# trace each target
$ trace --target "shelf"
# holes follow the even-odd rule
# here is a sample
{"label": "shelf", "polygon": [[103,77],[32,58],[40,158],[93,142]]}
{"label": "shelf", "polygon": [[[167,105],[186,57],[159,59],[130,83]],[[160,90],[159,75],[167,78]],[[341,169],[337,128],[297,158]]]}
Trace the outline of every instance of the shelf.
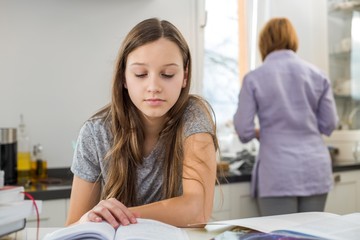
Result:
{"label": "shelf", "polygon": [[331,13],[349,13],[353,11],[360,11],[360,1],[345,1],[347,2],[343,2],[335,3],[330,6],[329,7],[328,12]]}
{"label": "shelf", "polygon": [[[353,24],[356,24],[360,16],[360,0],[328,0],[328,17],[327,21],[328,25],[328,43],[329,51],[328,55],[329,77],[332,83],[332,87],[335,100],[337,107],[337,112],[341,114],[341,119],[348,119],[351,112],[355,109],[360,109],[360,101],[356,99],[358,94],[358,86],[357,81],[360,80],[358,74],[353,68],[357,68],[358,62],[357,57],[354,57],[360,50],[358,45],[354,41]],[[360,120],[359,115],[353,118],[355,127],[358,128],[360,125]],[[357,29],[360,27],[356,26],[354,27]]]}
{"label": "shelf", "polygon": [[330,57],[343,58],[347,58],[351,56],[351,51],[343,51],[345,52],[331,53],[330,52]]}

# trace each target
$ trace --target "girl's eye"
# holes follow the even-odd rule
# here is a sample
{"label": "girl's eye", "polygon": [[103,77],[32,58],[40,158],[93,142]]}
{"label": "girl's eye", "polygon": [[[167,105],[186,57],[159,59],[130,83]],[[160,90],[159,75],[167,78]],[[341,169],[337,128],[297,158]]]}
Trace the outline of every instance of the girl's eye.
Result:
{"label": "girl's eye", "polygon": [[171,78],[175,75],[173,74],[163,74],[161,75],[165,78]]}
{"label": "girl's eye", "polygon": [[147,74],[145,73],[143,74],[135,74],[135,76],[139,78],[143,78],[147,76]]}

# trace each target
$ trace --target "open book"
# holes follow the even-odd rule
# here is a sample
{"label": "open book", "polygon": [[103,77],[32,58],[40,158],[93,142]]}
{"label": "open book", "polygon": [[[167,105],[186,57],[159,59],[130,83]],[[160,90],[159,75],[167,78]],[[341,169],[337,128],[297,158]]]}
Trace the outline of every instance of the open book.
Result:
{"label": "open book", "polygon": [[[305,212],[303,213],[299,213],[249,218],[239,219],[224,221],[220,221],[209,223],[205,228],[210,231],[218,229],[220,225],[235,226],[239,226],[255,230],[264,233],[270,233],[278,235],[305,237],[308,239],[317,239],[348,240],[360,240],[360,213],[355,213],[344,215],[339,215],[331,213],[321,212]],[[246,239],[244,235],[244,238],[237,238],[240,239]]]}
{"label": "open book", "polygon": [[43,240],[79,240],[83,239],[102,240],[170,240],[189,240],[187,233],[183,229],[154,220],[146,219],[138,219],[138,223],[125,226],[121,226],[116,229],[114,229],[111,225],[104,221],[99,223],[91,222],[82,223],[59,229],[46,235]]}

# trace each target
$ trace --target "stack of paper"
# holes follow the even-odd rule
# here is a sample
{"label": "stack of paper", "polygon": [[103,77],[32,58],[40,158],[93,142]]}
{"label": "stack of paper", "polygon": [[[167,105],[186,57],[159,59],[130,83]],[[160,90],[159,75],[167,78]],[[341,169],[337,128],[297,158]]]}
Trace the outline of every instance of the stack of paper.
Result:
{"label": "stack of paper", "polygon": [[[210,231],[217,229],[214,227],[223,225],[232,226],[238,226],[269,234],[271,235],[262,235],[264,238],[259,237],[255,239],[293,239],[295,238],[276,238],[274,234],[277,236],[297,236],[299,238],[314,239],[348,240],[360,240],[360,213],[353,213],[344,215],[340,215],[324,212],[301,212],[303,213],[298,213],[248,218],[238,219],[208,223],[206,229]],[[251,237],[243,235],[243,238],[236,238],[239,239],[251,239],[246,237]],[[214,239],[225,239],[220,237]]]}
{"label": "stack of paper", "polygon": [[23,192],[24,192],[24,188],[20,186],[6,186],[0,189],[0,237],[22,229],[25,227],[26,221],[26,217],[30,216],[33,210],[33,205],[32,201],[28,200],[24,200],[25,198]]}

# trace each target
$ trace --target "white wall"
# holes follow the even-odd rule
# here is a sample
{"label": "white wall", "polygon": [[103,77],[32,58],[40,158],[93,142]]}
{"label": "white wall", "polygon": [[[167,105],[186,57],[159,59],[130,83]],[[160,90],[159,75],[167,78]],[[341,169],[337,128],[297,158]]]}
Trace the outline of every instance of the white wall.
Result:
{"label": "white wall", "polygon": [[[327,23],[327,0],[257,0],[258,4],[258,26],[257,31],[259,32],[265,23],[272,17],[287,17],[293,24],[297,32],[299,40],[299,45],[298,54],[306,60],[314,64],[328,74],[328,46]],[[257,61],[258,66],[261,62],[261,58],[258,54]]]}
{"label": "white wall", "polygon": [[179,28],[187,39],[192,50],[194,63],[193,81],[196,85],[192,92],[199,92],[202,76],[202,30],[199,26],[203,23],[203,13],[204,5],[203,0],[110,0],[106,1],[88,0],[73,0],[69,1],[59,0],[1,0],[0,6],[0,127],[16,127],[19,123],[19,115],[23,113],[31,138],[32,144],[41,143],[44,147],[44,156],[48,161],[48,167],[65,167],[71,164],[73,151],[71,142],[76,140],[80,128],[83,122],[97,110],[108,102],[110,98],[110,88],[114,62],[122,40],[131,27],[143,19],[150,17],[158,17],[169,20]]}

